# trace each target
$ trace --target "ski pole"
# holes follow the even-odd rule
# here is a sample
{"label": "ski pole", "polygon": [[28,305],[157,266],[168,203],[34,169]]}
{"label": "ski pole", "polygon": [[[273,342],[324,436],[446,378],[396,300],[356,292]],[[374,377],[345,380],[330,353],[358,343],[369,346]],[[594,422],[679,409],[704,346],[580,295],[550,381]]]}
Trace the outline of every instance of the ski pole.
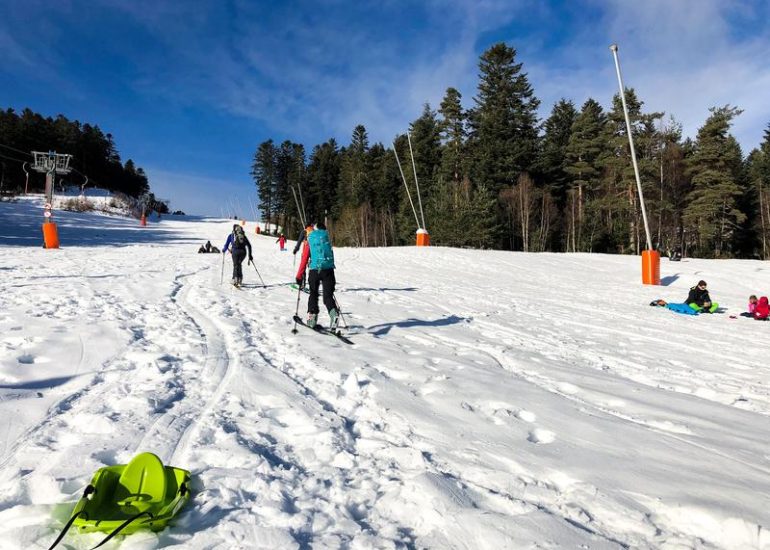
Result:
{"label": "ski pole", "polygon": [[301,295],[301,287],[298,286],[297,299],[295,311],[294,322],[294,326],[291,333],[295,334],[298,332],[296,328],[297,324],[296,318],[298,317],[298,313]]}
{"label": "ski pole", "polygon": [[338,311],[346,329],[350,329],[346,321],[340,305],[336,298],[336,295],[333,295],[333,298]]}
{"label": "ski pole", "polygon": [[220,285],[224,284],[223,283],[224,270],[225,264],[225,260],[226,252],[223,252],[222,255],[222,267],[221,272]]}
{"label": "ski pole", "polygon": [[267,287],[266,286],[255,264],[251,259],[249,262],[249,263],[254,266],[255,270],[256,271],[259,278],[262,283],[263,287]]}

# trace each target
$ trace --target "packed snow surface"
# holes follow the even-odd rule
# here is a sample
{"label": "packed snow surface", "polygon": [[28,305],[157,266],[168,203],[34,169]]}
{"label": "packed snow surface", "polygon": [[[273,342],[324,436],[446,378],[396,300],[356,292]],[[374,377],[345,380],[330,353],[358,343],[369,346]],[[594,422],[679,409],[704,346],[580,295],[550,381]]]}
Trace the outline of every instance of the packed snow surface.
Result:
{"label": "packed snow surface", "polygon": [[[193,498],[166,530],[119,537],[104,548],[139,549],[591,548],[770,549],[770,324],[739,317],[750,294],[770,294],[770,265],[758,261],[662,260],[663,287],[642,286],[639,257],[578,254],[533,254],[437,248],[335,249],[338,296],[353,346],[301,327],[292,335],[297,293],[289,287],[296,269],[291,251],[280,252],[275,238],[254,235],[254,223],[246,223],[264,288],[252,266],[244,265],[247,286],[240,291],[227,284],[232,264],[220,255],[196,254],[206,239],[221,248],[233,221],[168,217],[143,229],[133,220],[97,214],[56,213],[61,249],[42,250],[39,200],[0,204],[0,548],[48,548],[97,468],[129,461],[137,452],[150,451],[193,474]],[[647,305],[655,297],[679,302],[700,278],[727,312],[690,317]],[[90,549],[102,536],[69,534],[61,548]]]}

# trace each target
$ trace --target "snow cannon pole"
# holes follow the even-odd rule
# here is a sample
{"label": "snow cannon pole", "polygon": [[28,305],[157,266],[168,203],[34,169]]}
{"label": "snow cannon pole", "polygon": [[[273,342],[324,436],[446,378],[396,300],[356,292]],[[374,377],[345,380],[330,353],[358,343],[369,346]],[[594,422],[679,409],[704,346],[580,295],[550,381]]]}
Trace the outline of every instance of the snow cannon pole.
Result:
{"label": "snow cannon pole", "polygon": [[418,180],[417,178],[416,165],[414,158],[410,136],[408,131],[407,135],[415,182],[422,224],[416,231],[416,247],[425,247],[430,246],[430,236],[427,231],[421,199],[421,197]]}
{"label": "snow cannon pole", "polygon": [[660,257],[659,252],[653,249],[651,236],[641,183],[640,175],[634,145],[632,128],[628,111],[625,94],[625,89],[622,79],[618,55],[618,48],[617,44],[613,44],[609,47],[613,55],[618,81],[621,100],[623,108],[629,142],[631,156],[639,198],[644,225],[647,243],[647,250],[642,252],[642,278],[643,284],[654,285],[660,285]]}
{"label": "snow cannon pole", "polygon": [[254,267],[257,274],[261,282],[262,282],[263,288],[266,288],[266,286],[254,262],[250,260],[249,263]]}

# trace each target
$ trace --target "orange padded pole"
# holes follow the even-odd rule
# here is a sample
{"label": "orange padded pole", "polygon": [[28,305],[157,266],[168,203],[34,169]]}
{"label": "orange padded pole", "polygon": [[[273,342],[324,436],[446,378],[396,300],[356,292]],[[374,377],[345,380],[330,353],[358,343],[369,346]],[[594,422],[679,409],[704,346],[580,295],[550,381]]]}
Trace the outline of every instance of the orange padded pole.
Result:
{"label": "orange padded pole", "polygon": [[642,252],[642,278],[643,284],[652,285],[660,285],[660,255],[658,251],[654,250],[646,250]]}

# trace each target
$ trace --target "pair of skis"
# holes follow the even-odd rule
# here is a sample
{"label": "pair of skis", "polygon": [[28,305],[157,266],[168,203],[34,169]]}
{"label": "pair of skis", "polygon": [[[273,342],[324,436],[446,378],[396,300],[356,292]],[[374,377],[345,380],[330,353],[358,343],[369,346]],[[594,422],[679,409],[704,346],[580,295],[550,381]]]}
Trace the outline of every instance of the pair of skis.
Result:
{"label": "pair of skis", "polygon": [[315,325],[314,327],[310,327],[300,316],[294,314],[293,319],[296,324],[300,325],[316,332],[322,334],[335,337],[341,341],[349,345],[353,345],[355,343],[349,339],[341,333],[339,329],[332,330],[327,328],[320,325]]}

